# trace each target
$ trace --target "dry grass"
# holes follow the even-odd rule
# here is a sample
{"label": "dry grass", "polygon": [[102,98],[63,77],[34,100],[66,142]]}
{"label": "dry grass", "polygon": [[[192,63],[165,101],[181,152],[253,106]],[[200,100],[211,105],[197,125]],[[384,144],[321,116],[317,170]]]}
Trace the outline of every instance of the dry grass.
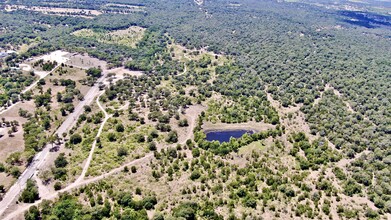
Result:
{"label": "dry grass", "polygon": [[77,17],[92,18],[95,16],[101,15],[102,13],[101,11],[95,10],[82,9],[68,8],[47,7],[31,6],[33,7],[31,7],[23,5],[6,5],[5,10],[9,12],[11,11],[20,10],[24,10],[40,12],[45,14],[49,14],[65,16],[72,16]]}
{"label": "dry grass", "polygon": [[33,101],[28,101],[24,102],[20,102],[15,105],[12,110],[6,112],[0,115],[1,118],[5,118],[6,121],[11,121],[15,120],[18,121],[20,126],[18,126],[18,132],[14,133],[14,137],[9,137],[8,134],[0,138],[0,161],[5,161],[8,156],[12,153],[16,152],[20,152],[24,150],[23,129],[22,124],[26,122],[28,120],[24,118],[19,116],[18,112],[19,108],[21,108],[28,111],[28,112],[33,113],[35,108]]}
{"label": "dry grass", "polygon": [[68,54],[67,56],[69,60],[65,63],[68,65],[72,65],[71,66],[84,69],[88,69],[94,67],[101,67],[104,71],[106,68],[107,62],[100,60],[96,58],[90,57],[89,55],[85,54],[79,54],[75,53],[73,54]]}
{"label": "dry grass", "polygon": [[129,47],[136,47],[136,45],[142,38],[144,36],[145,28],[138,27],[136,26],[132,26],[127,29],[114,31],[110,32],[99,31],[95,31],[91,29],[82,29],[72,33],[74,35],[78,37],[87,38],[95,40],[102,43],[110,44],[114,44],[121,45]]}

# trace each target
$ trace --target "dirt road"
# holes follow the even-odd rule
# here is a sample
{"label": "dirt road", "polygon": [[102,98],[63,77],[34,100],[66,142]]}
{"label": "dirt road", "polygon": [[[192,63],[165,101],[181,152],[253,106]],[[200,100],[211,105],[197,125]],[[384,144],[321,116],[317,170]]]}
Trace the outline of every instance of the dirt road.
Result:
{"label": "dirt road", "polygon": [[[15,201],[26,185],[27,180],[31,178],[36,172],[42,168],[47,167],[46,160],[51,154],[50,152],[51,144],[47,144],[42,151],[36,154],[32,162],[26,169],[16,182],[5,195],[3,199],[0,203],[0,219],[7,209],[10,204]],[[83,101],[80,102],[75,108],[74,112],[69,115],[56,132],[60,137],[65,132],[69,129],[74,126],[78,118],[84,111],[84,106],[91,104],[95,97],[99,92],[99,82],[103,82],[106,77],[105,73],[88,92],[85,96]]]}
{"label": "dirt road", "polygon": [[[91,149],[89,157],[83,169],[84,174],[81,175],[74,183],[63,189],[51,194],[44,197],[32,204],[26,204],[9,214],[4,216],[0,216],[0,218],[3,218],[4,220],[15,219],[29,209],[31,206],[40,204],[44,200],[51,200],[57,197],[59,193],[68,192],[79,187],[98,181],[120,172],[126,167],[138,164],[147,164],[153,157],[153,153],[146,154],[144,157],[134,160],[130,162],[112,170],[107,173],[88,179],[84,179],[85,174],[87,171],[94,151],[95,150]],[[181,144],[185,144],[187,138],[191,138],[193,134],[192,132],[196,123],[197,115],[203,110],[203,106],[193,106],[193,108],[190,108],[187,113],[190,120],[189,123],[189,131],[185,139]],[[98,106],[102,109],[105,114],[105,120],[107,121],[110,117],[103,108],[100,104],[98,100],[97,101]],[[99,130],[103,129],[104,121],[101,126]],[[128,107],[125,105],[122,109]]]}

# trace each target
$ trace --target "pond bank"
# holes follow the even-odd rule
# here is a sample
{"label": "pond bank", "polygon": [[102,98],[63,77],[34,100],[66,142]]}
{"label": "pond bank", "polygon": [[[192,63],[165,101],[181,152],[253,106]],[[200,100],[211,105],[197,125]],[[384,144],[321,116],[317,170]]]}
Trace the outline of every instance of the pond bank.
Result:
{"label": "pond bank", "polygon": [[264,122],[259,122],[249,121],[251,122],[241,123],[234,123],[230,124],[224,123],[218,123],[204,122],[202,128],[204,132],[220,131],[239,130],[250,130],[256,132],[266,131],[266,130],[275,128],[275,125],[263,123]]}

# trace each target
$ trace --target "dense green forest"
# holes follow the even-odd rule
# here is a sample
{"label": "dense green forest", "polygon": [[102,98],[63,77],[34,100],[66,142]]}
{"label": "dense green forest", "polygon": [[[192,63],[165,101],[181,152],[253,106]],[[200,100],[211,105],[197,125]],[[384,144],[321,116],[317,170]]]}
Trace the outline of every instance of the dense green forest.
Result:
{"label": "dense green forest", "polygon": [[[145,75],[138,77],[127,77],[107,87],[100,100],[107,104],[129,102],[129,109],[123,113],[112,110],[113,115],[122,116],[141,127],[147,121],[154,125],[154,131],[144,136],[134,135],[135,142],[144,144],[157,160],[149,165],[155,169],[151,176],[157,181],[167,178],[168,183],[185,172],[194,184],[182,190],[181,195],[190,195],[187,202],[178,202],[166,209],[160,206],[153,219],[199,218],[220,219],[226,218],[214,211],[219,207],[229,207],[228,219],[236,219],[233,209],[238,204],[251,210],[267,209],[279,214],[283,210],[270,201],[285,203],[296,217],[314,218],[321,213],[330,218],[330,200],[340,200],[344,196],[363,196],[375,204],[376,210],[366,207],[359,211],[338,205],[338,216],[346,218],[366,217],[376,219],[391,212],[391,96],[391,31],[387,15],[383,22],[369,21],[371,26],[348,22],[350,14],[300,3],[246,0],[236,4],[226,0],[206,1],[200,7],[192,1],[181,0],[165,1],[133,1],[119,0],[115,3],[143,7],[143,11],[128,13],[114,13],[121,9],[106,5],[111,1],[85,1],[81,4],[70,1],[11,1],[7,4],[13,4],[101,10],[106,12],[91,19],[74,16],[53,16],[25,10],[0,11],[0,48],[14,49],[23,44],[31,46],[14,60],[23,59],[59,49],[75,52],[85,52],[94,57],[107,61],[111,67],[124,66],[131,70],[144,71]],[[54,203],[45,201],[39,207],[33,206],[25,215],[25,219],[100,219],[111,216],[120,219],[148,219],[147,211],[155,209],[160,197],[151,191],[144,192],[137,188],[132,191],[114,190],[111,180],[88,185],[70,194],[64,194]],[[206,141],[202,126],[204,122],[241,123],[251,121],[262,122],[275,126],[275,128],[222,143]],[[147,28],[142,38],[134,47],[118,44],[107,44],[92,38],[79,37],[71,34],[78,30],[90,29],[105,33],[129,28],[131,25]],[[156,142],[159,138],[170,144],[178,143],[176,131],[169,122],[175,119],[181,128],[189,125],[182,119],[183,113],[190,105],[208,103],[207,110],[198,116],[193,139],[165,151],[156,151]],[[27,151],[39,151],[46,139],[42,133],[48,120],[44,100],[47,92],[33,98],[39,108],[24,126]],[[0,73],[0,89],[5,92],[0,97],[0,105],[4,105],[26,86],[32,83],[34,77],[4,69]],[[281,104],[282,109],[299,108],[310,127],[309,134],[299,132],[287,133],[282,123],[283,118],[269,100],[268,95]],[[253,143],[260,143],[271,138],[273,142],[266,156],[254,153],[249,157],[246,168],[240,168],[230,163],[230,157],[236,157],[241,148]],[[175,43],[185,48],[209,51],[212,55],[183,63],[176,59],[169,47]],[[89,133],[82,137],[76,132],[66,145],[72,149],[92,143]],[[103,140],[103,144],[120,142],[121,133],[132,128],[124,128],[117,121],[115,130]],[[303,180],[309,176],[309,170],[321,173],[312,190]],[[96,116],[89,116],[87,111],[77,124],[91,128]],[[274,164],[268,156],[275,158],[290,158],[295,165],[286,166],[278,159],[276,167],[271,168],[264,164]],[[114,160],[120,161],[129,154],[128,149],[118,148]],[[54,169],[62,172],[60,180],[66,180],[70,173],[65,164]],[[326,171],[329,167],[337,178],[340,189],[332,184]],[[134,108],[146,108],[148,113],[146,117],[138,114]],[[280,141],[281,136],[287,136],[293,148],[287,149],[288,144]],[[220,102],[207,102],[217,94],[222,97]],[[348,164],[344,171],[337,164],[346,160]],[[227,59],[219,63],[218,55]],[[79,196],[85,200],[84,204],[77,200]],[[191,158],[183,156],[191,151]],[[310,134],[317,139],[309,140]],[[96,121],[101,122],[102,114]],[[137,173],[135,166],[131,172]],[[62,188],[59,180],[57,187]]]}

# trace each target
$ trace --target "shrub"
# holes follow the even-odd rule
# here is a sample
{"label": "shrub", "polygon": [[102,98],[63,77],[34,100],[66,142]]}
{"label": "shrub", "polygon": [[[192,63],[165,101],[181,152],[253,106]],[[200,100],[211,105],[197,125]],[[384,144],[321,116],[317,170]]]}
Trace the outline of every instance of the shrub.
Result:
{"label": "shrub", "polygon": [[170,131],[166,139],[166,142],[171,143],[176,143],[178,140],[178,136],[176,131]]}
{"label": "shrub", "polygon": [[60,182],[56,182],[54,185],[54,189],[57,191],[61,189],[62,188],[62,184]]}
{"label": "shrub", "polygon": [[156,143],[154,142],[150,142],[148,145],[149,150],[151,151],[155,151],[157,148],[156,147]]}
{"label": "shrub", "polygon": [[196,170],[192,172],[190,176],[190,179],[193,180],[199,179],[201,175],[199,171],[197,170]]}
{"label": "shrub", "polygon": [[108,133],[107,137],[110,142],[115,142],[116,140],[116,135],[113,133]]}
{"label": "shrub", "polygon": [[9,172],[10,172],[10,173],[14,178],[18,178],[21,174],[21,173],[18,167],[12,167]]}
{"label": "shrub", "polygon": [[121,124],[117,124],[116,127],[116,131],[119,132],[124,132],[124,126]]}
{"label": "shrub", "polygon": [[180,128],[181,127],[185,127],[189,126],[187,119],[182,119],[184,120],[180,120],[178,124]]}
{"label": "shrub", "polygon": [[200,152],[199,148],[194,148],[193,147],[192,152],[193,157],[199,157],[200,156]]}
{"label": "shrub", "polygon": [[78,144],[82,142],[82,138],[80,134],[73,134],[70,138],[70,143],[74,144]]}
{"label": "shrub", "polygon": [[5,172],[5,167],[3,163],[0,163],[0,172]]}
{"label": "shrub", "polygon": [[119,147],[117,150],[117,154],[119,157],[126,156],[128,154],[127,149],[123,147]]}
{"label": "shrub", "polygon": [[354,196],[352,195],[357,194],[361,192],[361,186],[354,181],[355,180],[349,179],[344,185],[343,187],[344,191],[345,194],[349,196]]}
{"label": "shrub", "polygon": [[247,207],[253,208],[255,209],[257,205],[257,204],[256,200],[252,197],[246,197],[244,200],[244,205]]}

